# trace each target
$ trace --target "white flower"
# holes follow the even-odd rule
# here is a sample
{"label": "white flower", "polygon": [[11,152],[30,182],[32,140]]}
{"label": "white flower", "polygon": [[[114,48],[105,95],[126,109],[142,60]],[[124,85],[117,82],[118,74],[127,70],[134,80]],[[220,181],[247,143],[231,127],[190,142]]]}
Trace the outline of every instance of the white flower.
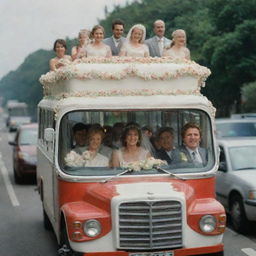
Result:
{"label": "white flower", "polygon": [[67,166],[72,167],[79,167],[83,166],[85,161],[84,160],[81,155],[78,154],[74,151],[72,151],[68,153],[64,159]]}
{"label": "white flower", "polygon": [[90,160],[92,156],[91,155],[90,151],[87,150],[82,153],[82,157],[86,162],[86,160]]}

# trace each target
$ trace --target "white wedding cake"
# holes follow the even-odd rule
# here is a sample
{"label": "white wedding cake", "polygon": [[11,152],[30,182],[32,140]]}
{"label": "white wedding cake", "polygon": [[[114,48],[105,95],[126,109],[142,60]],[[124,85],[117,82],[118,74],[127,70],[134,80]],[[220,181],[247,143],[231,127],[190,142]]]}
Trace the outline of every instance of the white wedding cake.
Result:
{"label": "white wedding cake", "polygon": [[65,98],[68,97],[86,97],[109,96],[148,95],[179,95],[200,94],[200,90],[206,79],[210,74],[210,70],[192,61],[174,61],[168,58],[142,58],[120,57],[114,57],[110,58],[86,58],[70,63],[66,63],[65,66],[55,71],[51,71],[46,74],[41,76],[40,81],[43,86],[45,97]]}

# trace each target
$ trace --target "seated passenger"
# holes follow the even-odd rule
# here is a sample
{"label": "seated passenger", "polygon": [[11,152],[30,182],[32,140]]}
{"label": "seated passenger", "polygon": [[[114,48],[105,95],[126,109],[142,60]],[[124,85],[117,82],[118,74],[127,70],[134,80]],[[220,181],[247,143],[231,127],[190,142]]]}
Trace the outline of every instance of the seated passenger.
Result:
{"label": "seated passenger", "polygon": [[65,40],[61,39],[57,39],[54,43],[53,51],[54,50],[56,54],[56,57],[52,58],[49,62],[49,66],[51,71],[55,71],[60,68],[71,63],[72,60],[70,55],[65,55],[65,53],[67,48]]}
{"label": "seated passenger", "polygon": [[113,151],[112,157],[111,164],[114,167],[120,167],[124,166],[129,163],[137,161],[144,160],[150,157],[151,155],[149,152],[140,146],[142,137],[140,129],[135,125],[130,125],[126,126],[122,135],[121,139],[123,147],[121,149]]}
{"label": "seated passenger", "polygon": [[173,158],[174,143],[174,136],[173,129],[169,127],[163,127],[158,131],[158,135],[157,133],[160,149],[156,151],[156,158],[167,161],[168,165],[169,164],[172,162]]}
{"label": "seated passenger", "polygon": [[99,151],[102,141],[104,137],[104,133],[103,133],[102,129],[97,128],[95,127],[91,127],[88,132],[88,143],[87,152],[88,152],[85,164],[84,166],[89,167],[108,167],[109,165],[109,159],[105,156],[99,153]]}
{"label": "seated passenger", "polygon": [[193,123],[187,123],[187,124],[183,126],[181,133],[182,138],[183,142],[183,145],[173,152],[174,158],[174,162],[177,163],[183,162],[192,163],[196,166],[204,166],[207,164],[208,158],[208,151],[204,148],[200,147],[201,137],[201,130],[198,125],[197,125]]}
{"label": "seated passenger", "polygon": [[77,123],[72,127],[73,133],[74,142],[73,151],[74,151],[79,154],[82,154],[86,149],[86,137],[88,128],[87,127],[84,123]]}
{"label": "seated passenger", "polygon": [[153,145],[152,144],[151,139],[153,135],[153,133],[152,128],[148,126],[143,126],[141,130],[142,130],[142,141],[141,146],[149,151],[153,157],[155,154],[155,149]]}

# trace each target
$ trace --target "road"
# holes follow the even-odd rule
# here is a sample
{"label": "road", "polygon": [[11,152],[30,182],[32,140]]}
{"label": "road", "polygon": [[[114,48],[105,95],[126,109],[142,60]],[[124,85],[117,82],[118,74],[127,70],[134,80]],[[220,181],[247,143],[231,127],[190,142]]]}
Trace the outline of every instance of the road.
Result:
{"label": "road", "polygon": [[[35,191],[36,185],[33,180],[28,180],[24,185],[16,185],[14,182],[12,168],[12,148],[8,144],[8,140],[12,140],[14,135],[7,132],[3,118],[0,115],[0,215],[1,219],[0,224],[0,256],[57,256],[57,243],[54,234],[50,231],[46,231],[43,227],[42,209],[38,193]],[[256,256],[256,229],[253,225],[253,230],[246,236],[240,235],[233,231],[231,227],[227,228],[224,236],[225,256]]]}

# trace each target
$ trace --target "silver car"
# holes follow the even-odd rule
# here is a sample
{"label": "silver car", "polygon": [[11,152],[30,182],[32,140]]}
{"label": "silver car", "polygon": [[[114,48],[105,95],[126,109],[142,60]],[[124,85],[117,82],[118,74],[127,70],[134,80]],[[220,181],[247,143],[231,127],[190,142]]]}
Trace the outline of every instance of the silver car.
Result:
{"label": "silver car", "polygon": [[217,134],[217,138],[236,137],[248,137],[255,136],[256,138],[256,118],[235,119],[227,118],[220,118],[215,120],[216,130]]}
{"label": "silver car", "polygon": [[249,221],[256,221],[256,138],[238,138],[236,139],[232,139],[218,140],[220,151],[220,163],[216,178],[216,191],[218,200],[222,203],[226,210],[230,215],[233,226],[235,230],[242,233],[247,230]]}

